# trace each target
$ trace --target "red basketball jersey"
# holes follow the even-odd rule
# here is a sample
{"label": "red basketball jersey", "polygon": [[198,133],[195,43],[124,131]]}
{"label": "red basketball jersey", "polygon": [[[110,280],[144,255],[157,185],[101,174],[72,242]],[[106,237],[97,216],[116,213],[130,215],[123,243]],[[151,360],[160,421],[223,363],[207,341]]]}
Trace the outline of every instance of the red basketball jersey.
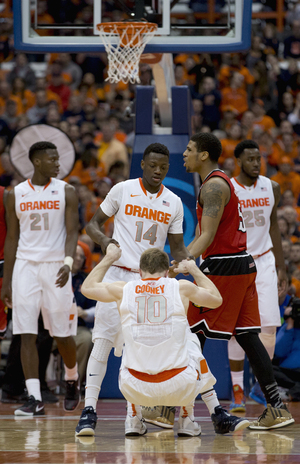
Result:
{"label": "red basketball jersey", "polygon": [[203,259],[207,258],[208,256],[229,255],[235,254],[246,250],[246,229],[244,225],[243,218],[238,198],[235,193],[234,188],[228,176],[222,170],[214,170],[206,177],[200,188],[197,204],[197,215],[200,231],[201,234],[201,221],[203,209],[199,202],[202,188],[207,181],[213,177],[221,177],[227,182],[230,188],[230,199],[227,205],[226,205],[214,239],[212,243],[202,255]]}
{"label": "red basketball jersey", "polygon": [[3,201],[3,197],[5,188],[1,186],[0,189],[0,260],[4,260],[4,245],[6,234],[6,229],[5,214],[5,210]]}

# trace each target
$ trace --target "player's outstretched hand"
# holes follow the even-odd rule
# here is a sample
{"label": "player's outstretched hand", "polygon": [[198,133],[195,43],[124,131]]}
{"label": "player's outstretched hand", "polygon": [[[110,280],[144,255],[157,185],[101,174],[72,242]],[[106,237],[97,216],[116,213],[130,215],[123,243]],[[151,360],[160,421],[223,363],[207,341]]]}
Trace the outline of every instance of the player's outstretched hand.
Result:
{"label": "player's outstretched hand", "polygon": [[9,287],[2,287],[1,295],[1,299],[3,302],[8,308],[12,308],[12,291],[11,286],[7,286]]}
{"label": "player's outstretched hand", "polygon": [[61,288],[66,285],[67,282],[69,277],[70,271],[70,267],[67,265],[63,265],[59,270],[57,276],[57,278],[55,283],[56,287],[60,287]]}
{"label": "player's outstretched hand", "polygon": [[110,243],[107,248],[106,251],[106,256],[112,260],[112,262],[114,262],[118,260],[121,256],[122,255],[122,251],[119,245],[114,243]]}

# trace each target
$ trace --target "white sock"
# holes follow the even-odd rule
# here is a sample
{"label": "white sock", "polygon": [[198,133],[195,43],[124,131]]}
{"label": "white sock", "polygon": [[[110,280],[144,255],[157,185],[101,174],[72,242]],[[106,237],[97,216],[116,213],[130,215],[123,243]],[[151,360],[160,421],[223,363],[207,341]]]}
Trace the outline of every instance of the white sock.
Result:
{"label": "white sock", "polygon": [[107,367],[107,363],[99,362],[91,356],[90,356],[87,367],[86,379],[85,396],[85,407],[92,406],[95,410],[101,387],[106,371]]}
{"label": "white sock", "polygon": [[232,383],[233,387],[235,385],[239,385],[242,390],[244,390],[244,372],[243,370],[241,371],[236,371],[238,372],[231,371],[231,375]]}
{"label": "white sock", "polygon": [[180,412],[179,416],[182,417],[189,417],[193,422],[194,420],[194,401],[186,406],[184,406],[180,408]]}
{"label": "white sock", "polygon": [[43,400],[42,399],[41,397],[40,380],[35,378],[31,378],[33,379],[29,379],[25,380],[26,387],[28,392],[28,396],[34,396],[35,399],[39,401]]}
{"label": "white sock", "polygon": [[70,369],[65,366],[67,365],[64,365],[65,373],[65,381],[69,381],[74,380],[76,381],[78,378],[78,367],[77,362],[74,367]]}
{"label": "white sock", "polygon": [[201,395],[202,400],[203,400],[207,407],[210,415],[214,413],[215,411],[215,407],[220,405],[215,390],[211,390],[207,392],[202,394]]}
{"label": "white sock", "polygon": [[142,419],[141,406],[139,405],[133,404],[127,401],[127,415],[131,416],[129,417],[133,417],[137,416],[140,420]]}

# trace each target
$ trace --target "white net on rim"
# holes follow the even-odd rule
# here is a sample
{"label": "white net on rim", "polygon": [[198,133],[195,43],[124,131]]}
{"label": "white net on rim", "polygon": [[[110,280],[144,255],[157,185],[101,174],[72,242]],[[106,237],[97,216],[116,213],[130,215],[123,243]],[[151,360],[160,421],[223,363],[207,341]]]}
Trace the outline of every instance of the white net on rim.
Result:
{"label": "white net on rim", "polygon": [[153,23],[117,23],[103,23],[97,25],[98,31],[105,47],[106,52],[108,56],[108,76],[106,80],[112,83],[116,83],[122,81],[125,83],[139,83],[139,61],[146,45],[154,35],[157,29],[157,25]]}

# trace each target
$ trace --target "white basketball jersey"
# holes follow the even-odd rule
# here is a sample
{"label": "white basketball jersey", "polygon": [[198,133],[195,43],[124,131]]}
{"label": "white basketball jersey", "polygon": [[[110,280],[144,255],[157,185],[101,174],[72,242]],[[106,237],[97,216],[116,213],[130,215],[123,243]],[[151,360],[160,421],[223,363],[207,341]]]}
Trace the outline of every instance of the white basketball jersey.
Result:
{"label": "white basketball jersey", "polygon": [[113,237],[120,244],[122,251],[121,259],[114,264],[135,270],[139,270],[139,260],[142,252],[152,246],[163,250],[167,237],[168,233],[175,234],[179,234],[183,232],[182,228],[183,216],[183,207],[180,198],[168,189],[162,185],[160,191],[154,194],[149,193],[144,187],[140,178],[118,183],[110,191],[100,207],[105,214],[110,217],[114,215],[114,230]]}
{"label": "white basketball jersey", "polygon": [[63,261],[65,256],[65,242],[66,238],[65,217],[65,182],[52,177],[51,180],[46,186],[33,186],[29,179],[16,186],[14,190],[15,194],[15,206],[16,214],[19,220],[20,228],[20,233],[16,257],[18,258],[38,262],[44,262]]}
{"label": "white basketball jersey", "polygon": [[234,178],[231,179],[232,182],[241,205],[245,226],[247,230],[247,251],[254,256],[259,255],[269,250],[273,246],[270,234],[270,218],[275,201],[272,184],[269,178],[263,176],[259,176],[256,182],[250,187],[245,186],[241,184]]}
{"label": "white basketball jersey", "polygon": [[128,368],[153,375],[166,370],[185,367],[189,364],[189,357],[187,349],[187,320],[184,307],[179,292],[179,283],[176,279],[162,278],[154,279],[141,279],[127,283],[123,289],[123,297],[120,307],[120,314],[125,345],[125,349],[123,353],[123,365]]}

